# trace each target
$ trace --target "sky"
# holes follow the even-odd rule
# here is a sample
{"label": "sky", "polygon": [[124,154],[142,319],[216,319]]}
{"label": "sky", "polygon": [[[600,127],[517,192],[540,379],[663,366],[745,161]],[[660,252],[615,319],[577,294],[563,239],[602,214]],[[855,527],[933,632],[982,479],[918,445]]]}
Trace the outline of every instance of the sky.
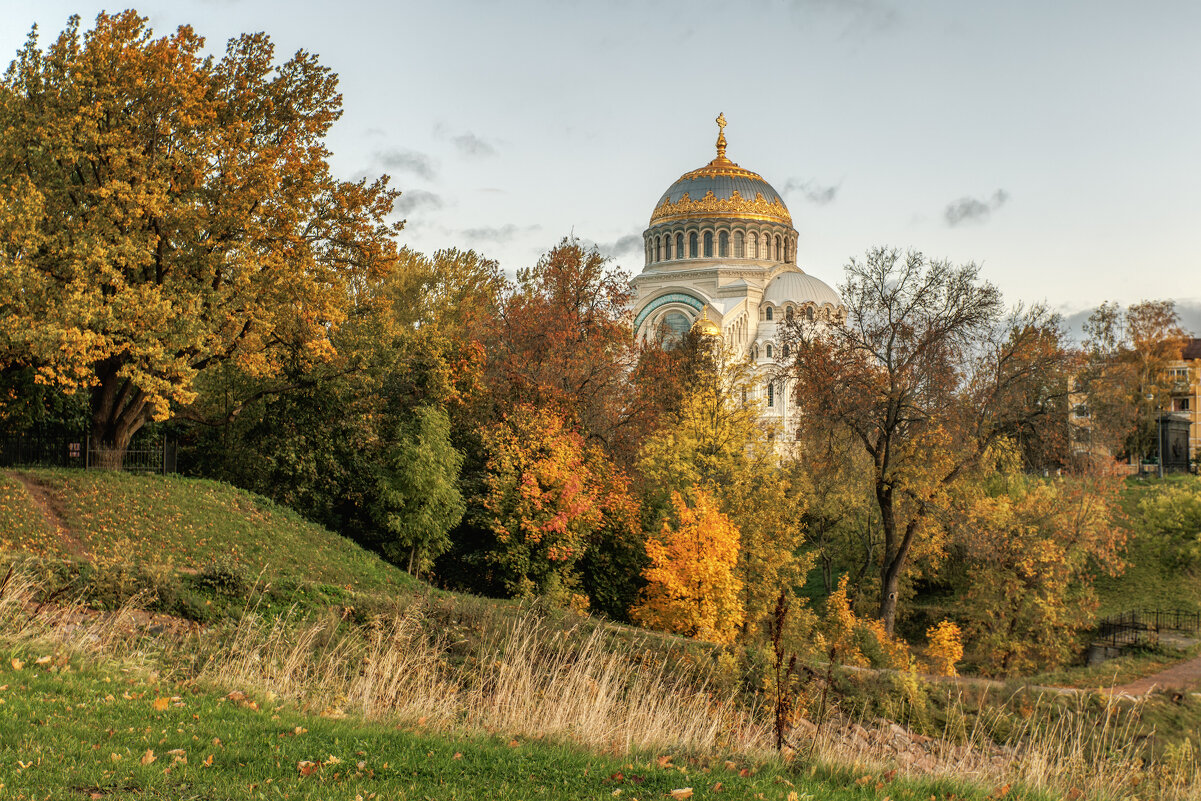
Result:
{"label": "sky", "polygon": [[[255,30],[269,33],[281,61],[304,48],[339,75],[345,111],[329,138],[335,172],[345,179],[388,173],[403,193],[394,213],[406,221],[401,243],[423,252],[450,246],[477,249],[514,273],[569,235],[594,244],[632,273],[643,269],[641,237],[657,199],[676,178],[713,158],[717,113],[725,112],[729,158],[759,173],[784,195],[799,234],[798,264],[835,287],[848,260],[882,244],[960,263],[975,262],[1010,302],[1044,302],[1077,321],[1101,301],[1176,300],[1190,329],[1201,334],[1201,15],[1195,2],[884,0],[681,0],[550,0],[320,3],[297,0],[145,0],[137,8],[160,35],[189,23],[218,55],[229,37]],[[10,61],[35,22],[47,44],[76,13],[89,28],[99,10],[122,10],[87,0],[0,0],[0,52]]]}

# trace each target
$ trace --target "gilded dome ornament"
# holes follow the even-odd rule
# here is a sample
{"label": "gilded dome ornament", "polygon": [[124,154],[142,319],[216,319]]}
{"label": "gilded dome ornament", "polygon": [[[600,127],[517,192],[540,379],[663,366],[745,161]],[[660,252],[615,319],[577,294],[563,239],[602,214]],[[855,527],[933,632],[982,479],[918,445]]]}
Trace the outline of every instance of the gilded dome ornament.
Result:
{"label": "gilded dome ornament", "polygon": [[716,144],[716,157],[703,167],[687,172],[674,183],[660,199],[651,216],[650,225],[665,222],[707,218],[739,218],[792,225],[792,219],[779,193],[758,174],[741,167],[726,157],[727,142],[724,132],[727,122],[722,112],[715,120],[719,128]]}

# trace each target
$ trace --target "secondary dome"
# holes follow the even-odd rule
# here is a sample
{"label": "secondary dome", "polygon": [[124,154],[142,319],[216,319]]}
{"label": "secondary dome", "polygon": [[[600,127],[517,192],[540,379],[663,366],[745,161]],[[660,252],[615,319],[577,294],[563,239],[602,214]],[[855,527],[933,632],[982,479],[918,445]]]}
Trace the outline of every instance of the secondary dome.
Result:
{"label": "secondary dome", "polygon": [[788,303],[800,305],[811,303],[820,306],[828,304],[834,307],[841,307],[842,303],[837,293],[821,280],[798,270],[791,270],[777,276],[768,285],[763,296],[763,301],[778,306],[783,306]]}
{"label": "secondary dome", "polygon": [[686,173],[670,186],[657,203],[650,220],[651,225],[672,221],[711,218],[736,218],[774,222],[792,226],[791,216],[780,194],[758,174],[743,168],[726,158],[725,119],[723,114],[718,117],[719,132],[716,158],[703,167]]}

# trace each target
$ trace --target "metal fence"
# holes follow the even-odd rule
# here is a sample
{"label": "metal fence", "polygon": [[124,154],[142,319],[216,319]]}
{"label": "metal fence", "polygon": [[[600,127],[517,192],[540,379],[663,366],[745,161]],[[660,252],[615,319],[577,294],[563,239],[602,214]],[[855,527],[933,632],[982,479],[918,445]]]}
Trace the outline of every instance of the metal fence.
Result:
{"label": "metal fence", "polygon": [[51,438],[24,436],[15,436],[0,439],[0,467],[58,467],[88,469],[108,468],[136,472],[173,473],[177,471],[177,444],[164,437],[137,441],[128,448],[119,467],[106,463],[97,444],[88,436]]}
{"label": "metal fence", "polygon": [[1096,644],[1117,647],[1157,643],[1161,632],[1169,631],[1196,634],[1201,633],[1201,613],[1178,610],[1141,609],[1128,611],[1100,619],[1094,640]]}

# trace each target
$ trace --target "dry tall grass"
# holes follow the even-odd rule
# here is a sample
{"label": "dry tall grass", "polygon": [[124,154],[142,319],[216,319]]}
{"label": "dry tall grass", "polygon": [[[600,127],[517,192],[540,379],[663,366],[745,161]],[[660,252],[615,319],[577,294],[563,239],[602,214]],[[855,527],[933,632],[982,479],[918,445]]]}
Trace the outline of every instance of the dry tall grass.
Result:
{"label": "dry tall grass", "polygon": [[[548,737],[613,751],[673,749],[711,755],[739,754],[768,758],[772,742],[767,719],[705,689],[701,676],[681,676],[632,644],[614,646],[599,627],[587,635],[554,630],[531,613],[509,622],[469,658],[455,657],[418,605],[367,627],[352,626],[336,617],[314,620],[292,615],[272,619],[248,610],[239,622],[198,632],[172,629],[153,634],[135,601],[115,613],[95,614],[71,603],[38,606],[34,601],[42,589],[28,576],[12,571],[0,584],[0,644],[13,651],[53,650],[87,660],[132,662],[185,679],[288,700],[315,714],[350,714],[444,731],[502,733],[508,736]],[[946,739],[927,741],[890,724],[857,726],[850,715],[837,716],[797,744],[802,754],[835,765],[895,767],[903,774],[951,776],[995,787],[1015,783],[1076,798],[1129,798],[1195,801],[1201,798],[1201,776],[1192,748],[1186,745],[1153,762],[1134,734],[1138,710],[1123,709],[1111,698],[1099,720],[1080,695],[1077,707],[1051,715],[1037,707],[1020,716],[1005,705],[959,713],[960,726],[951,726]],[[1001,745],[993,737],[1001,718],[1023,720]]]}

